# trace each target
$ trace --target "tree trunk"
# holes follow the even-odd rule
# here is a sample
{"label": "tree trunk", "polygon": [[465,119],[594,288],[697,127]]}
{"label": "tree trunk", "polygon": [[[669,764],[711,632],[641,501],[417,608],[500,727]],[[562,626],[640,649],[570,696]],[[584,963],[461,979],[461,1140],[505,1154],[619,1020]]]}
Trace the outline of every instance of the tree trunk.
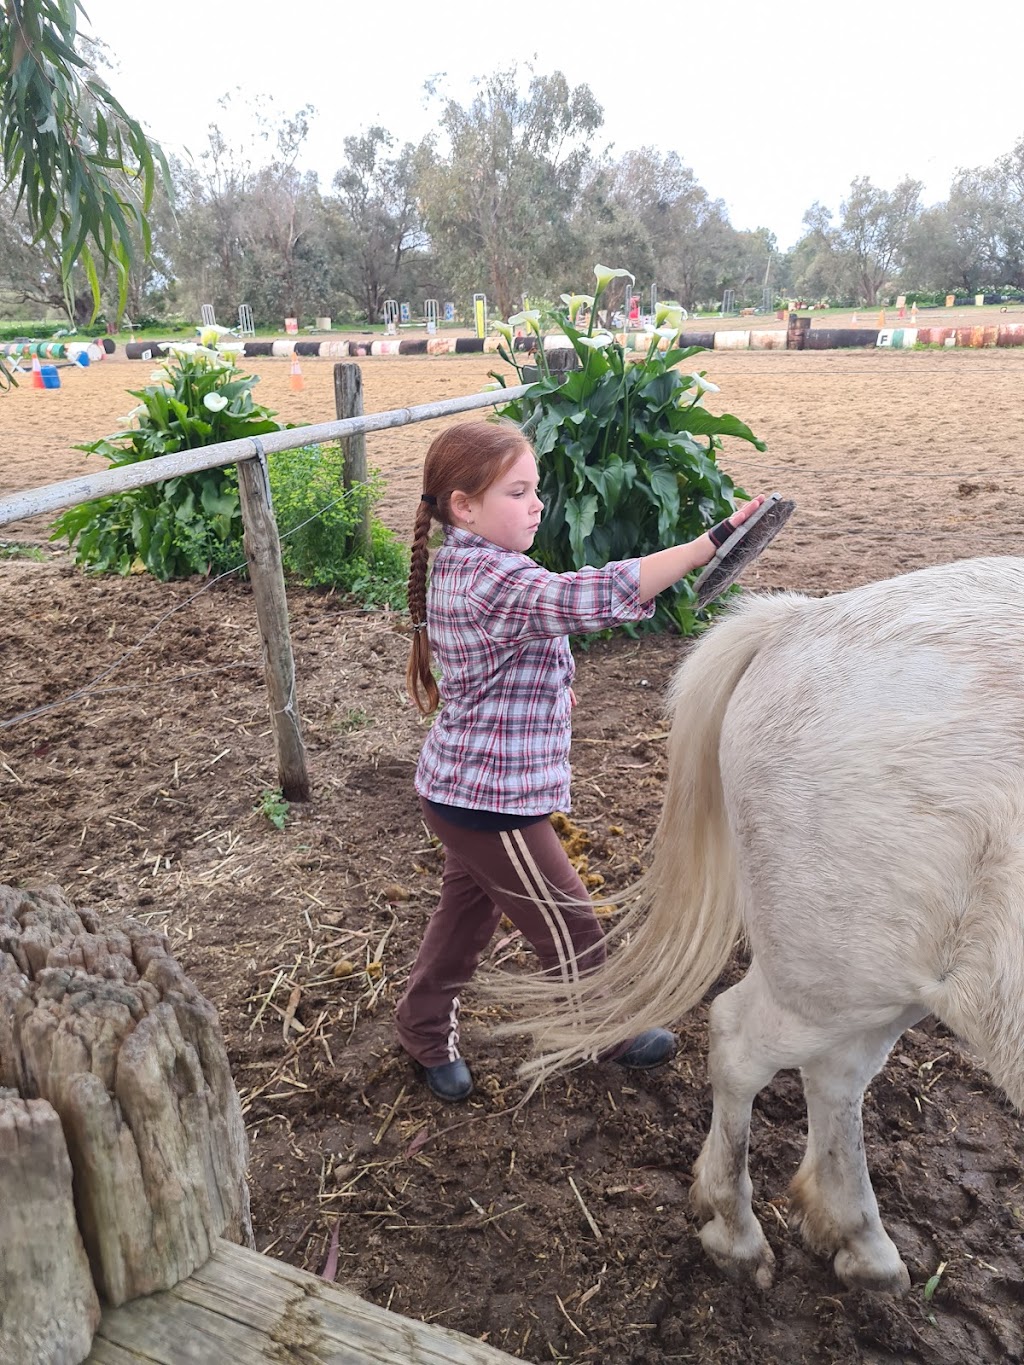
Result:
{"label": "tree trunk", "polygon": [[[215,1011],[169,954],[164,937],[133,920],[114,929],[91,910],[76,910],[57,887],[28,891],[0,885],[0,1087],[12,1087],[24,1101],[46,1101],[59,1120],[73,1175],[78,1227],[98,1293],[112,1305],[174,1285],[208,1259],[217,1236],[251,1241],[245,1170],[246,1142],[239,1100],[232,1081]],[[60,1253],[73,1257],[74,1238],[51,1244],[32,1210],[31,1182],[3,1181],[3,1218],[15,1231],[0,1260],[0,1304],[6,1301],[22,1268]],[[33,1134],[44,1123],[31,1104],[28,1108]],[[52,1294],[71,1277],[47,1276]],[[23,1129],[30,1120],[20,1113],[14,1121]]]}

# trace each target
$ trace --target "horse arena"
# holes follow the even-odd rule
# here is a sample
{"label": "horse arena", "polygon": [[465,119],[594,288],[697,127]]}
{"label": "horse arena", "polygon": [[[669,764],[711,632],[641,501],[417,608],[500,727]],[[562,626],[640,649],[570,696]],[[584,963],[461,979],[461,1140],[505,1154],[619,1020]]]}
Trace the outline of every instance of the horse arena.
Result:
{"label": "horse arena", "polygon": [[[277,785],[254,607],[246,584],[83,578],[37,518],[0,528],[0,542],[45,547],[46,561],[0,560],[5,635],[2,719],[53,702],[53,709],[0,732],[0,878],[57,881],[75,904],[136,917],[167,934],[178,960],[217,1007],[249,1132],[257,1249],[319,1273],[338,1228],[338,1282],[391,1310],[457,1330],[528,1361],[665,1362],[999,1362],[1024,1360],[1024,1192],[1022,1120],[948,1032],[928,1019],[904,1035],[864,1100],[865,1146],[882,1219],[910,1269],[914,1287],[902,1298],[845,1289],[787,1226],[787,1188],[801,1157],[806,1117],[799,1076],[782,1072],[755,1101],[750,1154],[755,1210],[776,1258],[772,1289],[727,1281],[703,1254],[688,1204],[691,1170],[710,1122],[705,1004],[685,1018],[677,1062],[646,1079],[595,1065],[552,1080],[520,1108],[522,1044],[489,1036],[496,1011],[468,990],[462,1036],[478,1085],[467,1106],[440,1107],[418,1083],[394,1040],[391,1016],[437,893],[440,861],[419,820],[411,780],[424,727],[403,700],[406,624],[300,588],[288,597],[303,725],[315,794],[276,830],[258,809],[262,792]],[[708,406],[735,413],[769,444],[765,453],[728,440],[720,463],[749,493],[778,489],[799,504],[791,524],[744,579],[746,587],[822,594],[973,555],[1024,554],[1024,468],[1017,417],[1024,350],[860,351],[714,351],[689,362],[721,387]],[[635,877],[658,816],[665,775],[664,691],[685,648],[677,639],[621,639],[579,650],[573,755],[575,806],[567,836],[609,897]],[[152,366],[115,355],[86,369],[65,369],[60,390],[18,389],[0,399],[0,496],[107,468],[73,447],[119,430]],[[361,358],[366,412],[478,392],[497,356]],[[367,437],[368,461],[387,481],[378,516],[404,537],[411,525],[433,421]],[[297,392],[284,359],[243,362],[261,379],[254,395],[289,423],[333,421],[333,362],[306,358]],[[491,943],[492,962],[531,962],[511,930]],[[117,661],[120,665],[83,696],[71,695]],[[746,966],[738,953],[723,980],[735,982]]]}

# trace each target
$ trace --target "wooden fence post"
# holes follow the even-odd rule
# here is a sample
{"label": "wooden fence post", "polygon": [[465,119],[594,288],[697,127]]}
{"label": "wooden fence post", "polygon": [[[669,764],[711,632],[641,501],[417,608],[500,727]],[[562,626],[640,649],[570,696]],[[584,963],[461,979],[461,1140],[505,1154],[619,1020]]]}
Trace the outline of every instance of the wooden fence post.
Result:
{"label": "wooden fence post", "polygon": [[258,438],[252,438],[258,453],[257,457],[238,461],[237,468],[244,533],[243,540],[260,630],[281,790],[288,801],[302,802],[310,799],[311,787],[297,704],[294,663],[289,634],[287,601],[278,533],[271,503],[265,452]]}
{"label": "wooden fence post", "polygon": [[[363,415],[362,382],[360,365],[339,363],[334,365],[334,384],[336,413],[339,420]],[[356,484],[365,484],[367,477],[366,444],[364,433],[359,433],[340,440],[344,461],[344,486],[346,491]],[[348,551],[369,555],[371,544],[371,510],[367,502],[349,540]]]}

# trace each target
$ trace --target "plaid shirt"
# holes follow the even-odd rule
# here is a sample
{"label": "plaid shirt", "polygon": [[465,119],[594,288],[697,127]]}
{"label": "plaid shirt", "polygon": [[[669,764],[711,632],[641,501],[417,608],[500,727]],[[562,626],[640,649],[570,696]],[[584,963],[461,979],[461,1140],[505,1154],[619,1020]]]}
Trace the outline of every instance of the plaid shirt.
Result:
{"label": "plaid shirt", "polygon": [[519,552],[509,551],[462,529],[448,528],[431,570],[427,604],[428,632],[432,651],[441,668],[440,692],[443,704],[422,748],[414,785],[421,796],[441,804],[527,815],[569,810],[570,686],[575,669],[566,634],[590,632],[651,616],[656,603],[640,603],[638,558],[563,574],[550,573]]}

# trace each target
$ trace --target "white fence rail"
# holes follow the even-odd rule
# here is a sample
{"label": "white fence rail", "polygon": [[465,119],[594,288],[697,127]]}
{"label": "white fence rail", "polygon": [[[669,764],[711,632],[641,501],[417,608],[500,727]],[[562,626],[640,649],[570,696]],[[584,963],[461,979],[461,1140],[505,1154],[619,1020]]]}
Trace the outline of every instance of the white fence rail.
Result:
{"label": "white fence rail", "polygon": [[0,526],[28,517],[186,474],[254,458],[262,452],[266,454],[435,419],[493,406],[522,396],[529,386],[515,386],[507,389],[275,432],[256,438],[246,438],[179,452],[92,475],[42,486],[0,499]]}

